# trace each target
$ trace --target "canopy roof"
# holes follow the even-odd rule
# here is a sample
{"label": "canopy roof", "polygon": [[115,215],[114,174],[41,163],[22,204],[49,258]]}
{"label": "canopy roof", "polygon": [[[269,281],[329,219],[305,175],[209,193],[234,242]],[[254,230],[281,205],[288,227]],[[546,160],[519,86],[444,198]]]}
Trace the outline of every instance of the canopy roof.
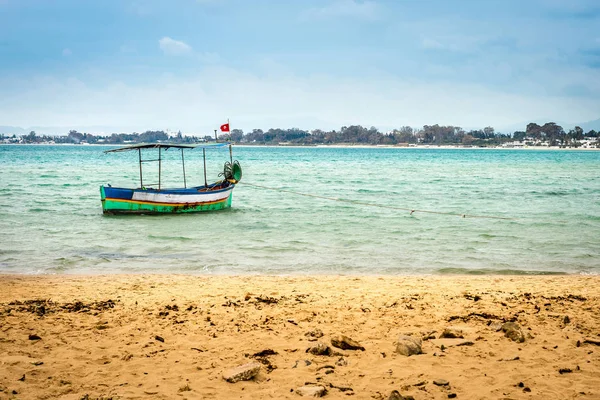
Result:
{"label": "canopy roof", "polygon": [[199,148],[206,148],[221,147],[229,145],[231,143],[221,143],[199,144],[188,144],[166,143],[159,143],[143,144],[144,143],[108,150],[103,153],[118,152],[143,149],[154,148],[161,148],[165,149],[172,148],[190,149]]}

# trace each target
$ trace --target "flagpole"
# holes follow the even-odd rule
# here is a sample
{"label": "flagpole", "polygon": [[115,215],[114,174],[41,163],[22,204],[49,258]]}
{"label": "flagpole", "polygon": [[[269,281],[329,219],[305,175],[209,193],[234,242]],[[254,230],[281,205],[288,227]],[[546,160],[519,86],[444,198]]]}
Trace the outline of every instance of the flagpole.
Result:
{"label": "flagpole", "polygon": [[233,165],[232,154],[232,144],[231,146],[232,138],[232,130],[230,124],[229,118],[228,118],[227,122],[229,130],[230,139],[229,140],[229,145],[230,161],[231,165]]}

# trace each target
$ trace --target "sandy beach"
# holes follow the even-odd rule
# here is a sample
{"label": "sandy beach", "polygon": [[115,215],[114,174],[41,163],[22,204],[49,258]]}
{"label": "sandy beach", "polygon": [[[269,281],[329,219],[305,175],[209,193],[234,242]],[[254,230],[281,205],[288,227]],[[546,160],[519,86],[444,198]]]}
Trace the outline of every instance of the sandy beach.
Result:
{"label": "sandy beach", "polygon": [[[0,275],[0,399],[119,399],[142,398],[222,399],[295,398],[315,392],[327,398],[386,399],[560,399],[600,399],[600,279],[595,276],[450,276],[394,277],[304,276],[282,277],[256,276],[115,275],[111,276],[46,276]],[[420,354],[401,354],[420,345]],[[246,369],[236,376],[232,369],[244,365]],[[248,378],[234,383],[226,381]]]}

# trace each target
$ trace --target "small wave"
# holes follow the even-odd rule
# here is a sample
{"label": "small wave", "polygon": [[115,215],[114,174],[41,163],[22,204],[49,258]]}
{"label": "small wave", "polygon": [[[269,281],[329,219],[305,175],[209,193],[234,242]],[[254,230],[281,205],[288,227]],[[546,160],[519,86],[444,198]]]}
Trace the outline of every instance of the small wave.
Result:
{"label": "small wave", "polygon": [[184,241],[194,240],[193,238],[181,236],[171,236],[155,235],[151,235],[153,234],[147,236],[150,239],[171,240]]}
{"label": "small wave", "polygon": [[389,192],[388,191],[371,189],[358,189],[357,192],[360,193],[374,193],[372,194],[378,193],[389,194]]}
{"label": "small wave", "polygon": [[479,269],[457,268],[439,268],[435,272],[445,275],[569,275],[565,272],[550,271],[536,270],[531,271],[531,270],[503,269],[495,269],[487,268]]}

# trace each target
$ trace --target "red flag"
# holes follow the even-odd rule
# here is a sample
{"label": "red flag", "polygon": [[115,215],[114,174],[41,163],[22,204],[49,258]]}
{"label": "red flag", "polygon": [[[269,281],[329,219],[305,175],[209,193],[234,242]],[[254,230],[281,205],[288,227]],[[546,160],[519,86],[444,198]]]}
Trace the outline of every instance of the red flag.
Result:
{"label": "red flag", "polygon": [[222,132],[229,132],[230,130],[229,123],[227,123],[220,126],[221,133]]}

